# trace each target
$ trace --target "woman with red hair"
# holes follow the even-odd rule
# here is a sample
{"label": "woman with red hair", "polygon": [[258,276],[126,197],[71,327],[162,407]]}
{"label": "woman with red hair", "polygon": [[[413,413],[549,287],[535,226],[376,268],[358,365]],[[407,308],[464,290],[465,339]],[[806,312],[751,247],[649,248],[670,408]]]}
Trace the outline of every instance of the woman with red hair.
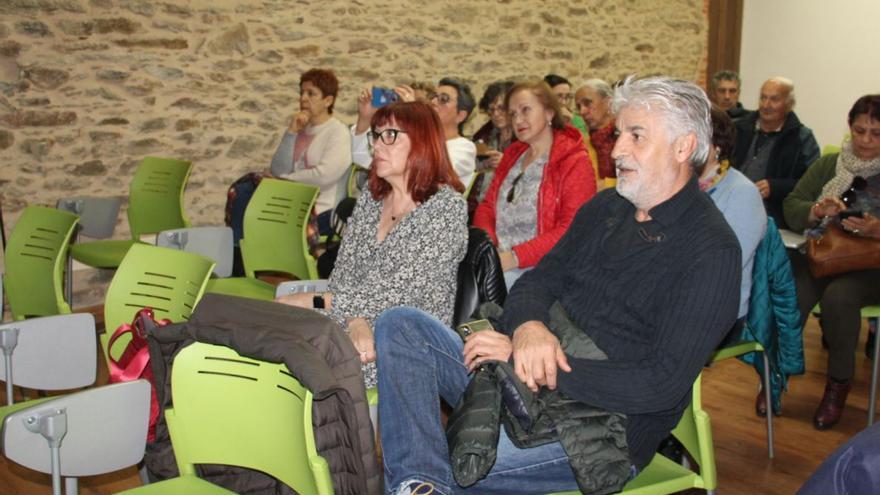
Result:
{"label": "woman with red hair", "polygon": [[450,163],[439,118],[428,104],[421,102],[394,103],[378,110],[372,118],[368,137],[373,156],[368,185],[369,194],[361,194],[346,228],[335,267],[330,276],[327,293],[295,294],[279,298],[280,302],[310,308],[322,308],[347,331],[362,359],[367,387],[375,386],[375,349],[372,326],[374,320],[386,309],[397,306],[409,306],[423,309],[451,327],[456,287],[457,268],[467,249],[467,204],[461,193],[464,189]]}

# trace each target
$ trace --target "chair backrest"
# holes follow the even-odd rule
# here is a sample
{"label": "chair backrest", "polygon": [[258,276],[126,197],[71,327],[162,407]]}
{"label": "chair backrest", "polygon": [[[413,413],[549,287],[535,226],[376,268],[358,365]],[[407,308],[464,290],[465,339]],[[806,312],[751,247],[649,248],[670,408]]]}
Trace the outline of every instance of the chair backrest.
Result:
{"label": "chair backrest", "polygon": [[185,187],[192,167],[191,162],[166,158],[146,157],[139,166],[132,180],[129,198],[128,217],[132,238],[136,239],[145,234],[153,234],[165,230],[188,227],[189,223],[185,216],[183,203]]}
{"label": "chair backrest", "polygon": [[500,261],[497,252],[488,235],[481,229],[474,227],[470,227],[469,232],[467,253],[459,265],[457,277],[457,287],[453,319],[455,325],[469,321],[473,314],[482,303],[494,302],[503,307],[507,292]]}
{"label": "chair backrest", "polygon": [[[96,379],[97,360],[95,320],[91,313],[78,313],[29,319],[0,325],[0,334],[17,331],[17,341],[11,349],[11,383],[18,386],[39,390],[65,390],[93,385]],[[5,366],[0,369],[0,380],[9,382]]]}
{"label": "chair backrest", "polygon": [[32,431],[27,425],[34,427],[60,413],[66,415],[67,431],[61,440],[60,453],[60,475],[72,477],[89,476],[115,471],[138,463],[143,457],[146,442],[150,405],[150,384],[144,379],[95,388],[57,398],[8,414],[3,421],[2,446],[4,455],[9,459],[30,469],[45,473],[52,473],[51,453],[47,441],[35,427]]}
{"label": "chair backrest", "polygon": [[472,191],[474,186],[483,175],[485,173],[482,171],[476,171],[472,176],[471,180],[467,185],[463,195],[466,199],[470,197]]}
{"label": "chair backrest", "polygon": [[312,427],[312,394],[294,378],[283,364],[273,364],[242,357],[227,347],[195,343],[180,351],[175,358],[172,370],[172,391],[174,407],[165,412],[178,465],[182,474],[194,474],[194,464],[221,464],[245,467],[265,472],[304,495],[333,493],[328,466],[325,460],[317,454]]}
{"label": "chair backrest", "polygon": [[[107,355],[107,337],[123,323],[130,323],[138,310],[145,307],[152,307],[156,320],[166,318],[175,323],[188,320],[196,304],[203,294],[214,265],[213,261],[202,256],[182,251],[136,243],[129,250],[115,274],[107,291],[104,309],[105,332],[102,337],[102,344]],[[114,355],[122,351],[129,340],[120,338],[113,348]]]}
{"label": "chair backrest", "polygon": [[699,375],[693,385],[692,400],[672,434],[677,438],[700,467],[699,472],[706,490],[713,490],[717,485],[717,475],[710,418],[702,408],[701,395],[701,381],[702,375]]}
{"label": "chair backrest", "polygon": [[61,210],[70,212],[79,216],[79,234],[96,239],[103,239],[112,237],[117,222],[118,214],[122,201],[120,197],[93,197],[80,196],[76,197],[64,198],[58,200],[56,207]]}
{"label": "chair backrest", "polygon": [[823,156],[835,153],[840,153],[841,149],[839,145],[827,144],[822,150],[821,155]]}
{"label": "chair backrest", "polygon": [[309,254],[307,235],[308,220],[319,191],[319,187],[283,180],[266,178],[261,181],[249,203],[244,217],[244,237],[240,242],[243,263],[246,276],[254,278],[257,272],[271,271],[293,275],[302,280],[317,279],[317,270],[314,258]]}
{"label": "chair backrest", "polygon": [[346,193],[349,198],[356,198],[360,195],[366,183],[369,174],[369,170],[353,163],[349,169],[346,183],[347,183]]}
{"label": "chair backrest", "polygon": [[204,227],[194,227],[164,231],[159,233],[156,240],[156,246],[180,250],[201,255],[210,259],[216,263],[213,271],[214,275],[220,278],[225,278],[230,276],[232,272],[233,256],[233,231],[230,227],[222,226],[208,226]]}
{"label": "chair backrest", "polygon": [[7,296],[13,318],[17,320],[35,316],[45,316],[70,313],[70,307],[64,299],[63,280],[65,263],[68,246],[77,221],[77,216],[57,209],[31,205],[25,209],[14,228],[5,250],[5,283]]}

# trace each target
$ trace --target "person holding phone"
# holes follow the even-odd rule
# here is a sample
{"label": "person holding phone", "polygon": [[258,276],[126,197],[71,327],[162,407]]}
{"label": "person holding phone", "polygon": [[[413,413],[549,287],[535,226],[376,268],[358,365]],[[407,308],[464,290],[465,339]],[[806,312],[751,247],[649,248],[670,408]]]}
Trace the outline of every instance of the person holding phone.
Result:
{"label": "person holding phone", "polygon": [[[801,232],[830,217],[853,235],[880,240],[880,93],[859,97],[850,110],[847,119],[852,139],[845,139],[840,152],[822,156],[812,164],[783,203],[785,218],[792,231]],[[855,365],[854,352],[857,345],[861,326],[861,307],[880,303],[880,270],[866,270],[817,279],[811,276],[805,254],[795,252],[790,255],[795,274],[799,307],[804,323],[818,301],[821,305],[821,324],[824,340],[828,346],[828,379],[823,397],[814,415],[814,426],[818,429],[829,429],[840,420],[850,388]]]}
{"label": "person holding phone", "polygon": [[517,140],[506,149],[484,198],[475,212],[473,225],[486,231],[496,244],[508,289],[524,271],[536,265],[564,234],[578,209],[596,193],[596,183],[591,162],[584,145],[581,133],[573,127],[564,123],[559,103],[547,84],[543,81],[519,82],[507,92],[504,103]]}
{"label": "person holding phone", "polygon": [[[473,96],[468,85],[454,78],[442,78],[433,94],[429,95],[429,102],[440,119],[447,149],[452,165],[461,183],[467,187],[472,181],[476,165],[476,147],[472,141],[462,136],[464,122],[468,119],[475,105]],[[367,145],[367,134],[372,116],[378,108],[373,104],[373,88],[363,88],[358,99],[358,121],[351,129],[353,163],[368,169],[372,160]],[[394,91],[399,97],[401,102],[415,101],[418,94],[413,88],[407,85],[394,87]]]}
{"label": "person holding phone", "polygon": [[332,71],[324,69],[312,69],[302,74],[300,81],[300,109],[291,118],[271,162],[271,174],[276,177],[318,186],[320,191],[315,207],[318,214],[318,228],[320,234],[329,234],[331,230],[331,212],[346,193],[346,172],[351,163],[350,137],[345,125],[332,115],[339,87],[338,80]]}
{"label": "person holding phone", "polygon": [[348,333],[363,362],[366,387],[375,386],[377,357],[373,334],[373,321],[386,309],[397,306],[413,306],[421,309],[448,325],[452,324],[458,267],[466,252],[468,237],[466,202],[460,193],[465,189],[454,173],[444,148],[442,128],[438,117],[428,104],[421,102],[399,102],[380,108],[373,116],[368,134],[373,156],[367,189],[358,199],[345,233],[326,293],[300,293],[280,297],[277,301],[302,307],[323,309]]}

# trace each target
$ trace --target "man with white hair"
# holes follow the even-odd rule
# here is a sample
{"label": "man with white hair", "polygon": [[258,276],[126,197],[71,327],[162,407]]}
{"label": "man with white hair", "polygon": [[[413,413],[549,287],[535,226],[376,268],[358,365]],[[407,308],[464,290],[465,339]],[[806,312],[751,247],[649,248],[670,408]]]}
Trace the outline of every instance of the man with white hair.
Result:
{"label": "man with white hair", "polygon": [[793,110],[795,103],[794,85],[791,80],[783,77],[773,77],[764,82],[760,90],[759,109],[735,121],[737,130],[734,165],[756,184],[763,199],[768,215],[772,216],[780,228],[786,228],[782,206],[783,200],[792,190],[809,165],[819,157],[820,150],[812,131],[802,124]]}
{"label": "man with white hair", "polygon": [[[454,482],[446,438],[440,419],[439,397],[451,405],[458,404],[469,382],[469,372],[488,362],[511,363],[517,378],[533,392],[557,395],[594,409],[625,415],[625,472],[619,484],[601,487],[615,490],[649,463],[659,443],[668,436],[690,401],[692,385],[706,361],[737,318],[741,251],[736,237],[709,197],[700,191],[693,169],[706,161],[711,145],[710,104],[703,90],[689,82],[664,78],[628,79],[615,90],[613,104],[619,136],[612,154],[617,166],[617,189],[603,191],[582,207],[567,233],[534,269],[523,275],[510,292],[497,328],[471,333],[464,341],[432,316],[411,307],[394,308],[381,315],[375,326],[379,373],[379,413],[387,491],[393,494],[509,493],[534,494],[577,489],[573,470],[579,454],[565,438],[531,448],[517,448],[502,430],[494,463],[487,475],[465,490]],[[601,356],[589,360],[560,341],[559,309],[574,340],[597,349]]]}

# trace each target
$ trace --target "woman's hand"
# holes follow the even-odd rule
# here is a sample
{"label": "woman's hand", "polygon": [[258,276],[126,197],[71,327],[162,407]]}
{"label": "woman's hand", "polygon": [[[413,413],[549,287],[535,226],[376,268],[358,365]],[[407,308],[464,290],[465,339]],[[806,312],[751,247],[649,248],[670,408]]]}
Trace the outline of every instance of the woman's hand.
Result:
{"label": "woman's hand", "polygon": [[513,353],[515,370],[517,375],[533,392],[537,392],[540,386],[546,386],[552,390],[556,388],[556,379],[559,368],[566,372],[572,371],[563,352],[559,341],[541,321],[529,321],[519,326],[515,331],[513,337]]}
{"label": "woman's hand", "polygon": [[476,332],[470,335],[466,338],[463,350],[464,359],[464,363],[468,370],[472,371],[487,361],[508,361],[513,349],[511,340],[505,335],[496,331],[487,329],[482,331]]}
{"label": "woman's hand", "polygon": [[358,117],[355,129],[355,134],[360,135],[370,129],[370,122],[377,109],[372,106],[372,88],[366,87],[361,89],[358,99]]}
{"label": "woman's hand", "polygon": [[309,309],[314,309],[314,296],[318,294],[314,292],[300,292],[302,293],[297,293],[279,296],[274,300],[277,302],[293,306]]}
{"label": "woman's hand", "polygon": [[288,129],[291,133],[298,133],[308,124],[310,117],[310,113],[305,111],[300,111],[293,115],[290,122]]}
{"label": "woman's hand", "polygon": [[512,251],[507,251],[499,253],[501,265],[503,271],[508,271],[512,269],[518,268],[518,263],[516,257]]}
{"label": "woman's hand", "polygon": [[880,239],[880,219],[870,214],[866,213],[863,218],[852,216],[841,221],[843,228],[856,235],[869,238]]}
{"label": "woman's hand", "polygon": [[412,102],[416,100],[415,91],[408,85],[401,85],[394,88],[394,92],[400,97],[400,101],[405,102]]}
{"label": "woman's hand", "polygon": [[495,150],[490,150],[485,153],[487,157],[484,161],[484,166],[492,169],[496,168],[500,162],[503,156],[502,152]]}
{"label": "woman's hand", "polygon": [[348,321],[348,334],[355,348],[360,355],[360,359],[362,363],[374,362],[376,358],[375,342],[373,332],[366,320],[362,318],[355,318]]}
{"label": "woman's hand", "polygon": [[842,211],[846,209],[846,205],[838,198],[832,197],[823,198],[811,207],[808,219],[811,224],[828,216],[836,216]]}

